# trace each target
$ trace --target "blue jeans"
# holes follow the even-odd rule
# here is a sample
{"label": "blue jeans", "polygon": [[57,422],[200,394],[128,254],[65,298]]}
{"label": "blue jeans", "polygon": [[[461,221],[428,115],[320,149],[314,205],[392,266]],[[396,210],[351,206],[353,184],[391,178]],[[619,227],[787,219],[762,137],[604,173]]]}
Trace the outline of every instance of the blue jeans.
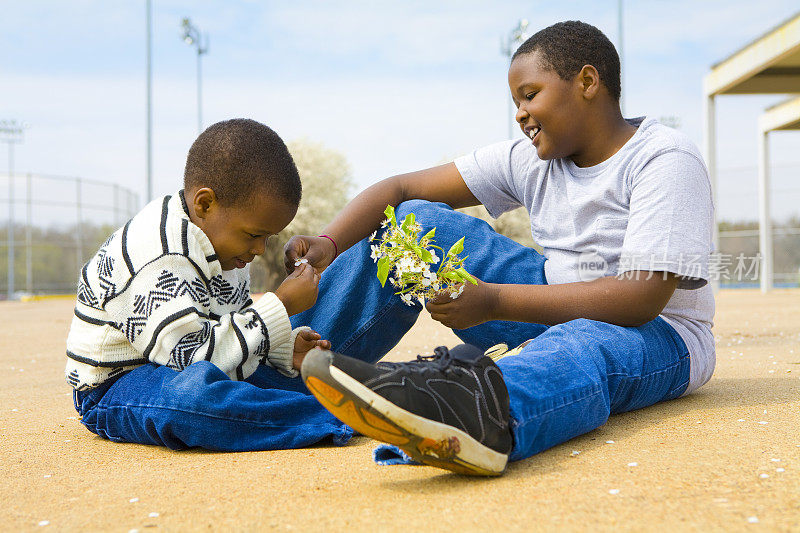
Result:
{"label": "blue jeans", "polygon": [[[658,318],[640,327],[623,327],[581,318],[551,327],[532,323],[493,321],[455,332],[463,341],[484,349],[501,342],[514,346],[533,338],[520,354],[499,360],[509,392],[514,443],[511,460],[522,459],[601,426],[611,414],[637,409],[680,396],[689,384],[689,354],[684,342],[663,319]],[[370,258],[369,244],[365,239],[345,252],[321,275],[319,300],[313,308],[292,318],[293,326],[308,325],[330,340],[335,351],[370,362],[377,361],[392,349],[415,322],[422,307],[418,304],[406,306],[388,283],[382,288],[376,278],[376,266]],[[465,235],[466,270],[487,282],[509,284],[546,284],[544,269],[545,258],[537,252],[498,234],[485,222],[454,211],[444,204],[415,200],[402,203],[396,210],[399,220],[412,211],[425,232],[436,226],[436,243],[446,250]]]}
{"label": "blue jeans", "polygon": [[88,430],[113,441],[160,445],[175,449],[198,447],[221,451],[248,451],[296,448],[311,445],[331,437],[335,444],[345,444],[353,434],[353,430],[339,421],[323,408],[304,386],[301,379],[285,377],[270,367],[260,365],[254,374],[245,381],[233,381],[212,363],[202,360],[179,372],[156,364],[143,365],[95,389],[74,392],[75,407]]}

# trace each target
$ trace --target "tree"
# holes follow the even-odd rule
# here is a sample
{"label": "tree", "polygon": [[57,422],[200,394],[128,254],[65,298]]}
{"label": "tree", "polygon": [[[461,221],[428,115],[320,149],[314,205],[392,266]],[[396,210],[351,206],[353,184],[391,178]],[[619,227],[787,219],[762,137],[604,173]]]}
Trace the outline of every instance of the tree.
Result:
{"label": "tree", "polygon": [[345,156],[337,151],[327,148],[323,144],[305,138],[290,142],[287,146],[298,169],[303,187],[303,195],[296,217],[280,234],[269,239],[265,253],[253,262],[251,268],[251,287],[254,292],[270,291],[275,289],[286,276],[283,259],[283,247],[292,235],[301,234],[316,235],[347,203],[352,188],[351,171]]}
{"label": "tree", "polygon": [[503,214],[496,219],[493,219],[486,209],[481,205],[458,210],[474,217],[485,221],[490,224],[495,231],[521,244],[535,249],[541,253],[542,249],[538,244],[533,241],[530,225],[530,219],[525,208],[521,207]]}

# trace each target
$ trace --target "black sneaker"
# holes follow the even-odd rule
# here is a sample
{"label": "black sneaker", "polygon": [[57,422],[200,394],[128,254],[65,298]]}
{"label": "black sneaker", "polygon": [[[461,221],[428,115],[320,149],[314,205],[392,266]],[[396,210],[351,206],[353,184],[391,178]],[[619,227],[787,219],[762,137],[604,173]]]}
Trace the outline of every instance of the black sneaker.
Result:
{"label": "black sneaker", "polygon": [[481,353],[469,354],[469,350],[454,350],[454,355],[445,347],[438,347],[433,356],[420,356],[413,362],[369,364],[328,350],[314,349],[306,355],[301,370],[305,384],[320,402],[339,419],[362,434],[399,447],[418,462],[464,474],[479,475],[500,475],[504,470],[513,444],[509,426],[509,396],[500,370],[492,360]]}

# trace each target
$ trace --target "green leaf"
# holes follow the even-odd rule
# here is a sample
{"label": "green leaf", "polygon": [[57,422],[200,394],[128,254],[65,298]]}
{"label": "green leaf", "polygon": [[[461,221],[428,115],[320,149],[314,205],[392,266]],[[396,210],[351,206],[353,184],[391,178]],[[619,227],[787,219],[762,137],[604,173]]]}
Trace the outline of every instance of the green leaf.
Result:
{"label": "green leaf", "polygon": [[470,274],[462,267],[456,270],[456,272],[458,272],[464,280],[476,285],[478,284],[476,279]]}
{"label": "green leaf", "polygon": [[453,245],[448,252],[447,255],[452,255],[454,256],[459,254],[463,251],[464,247],[464,236],[460,239],[454,244]]}
{"label": "green leaf", "polygon": [[388,257],[382,257],[377,264],[377,276],[383,288],[388,278],[389,272],[391,268],[391,263]]}
{"label": "green leaf", "polygon": [[434,227],[427,233],[421,238],[424,239],[433,239],[435,235],[435,232],[436,228]]}
{"label": "green leaf", "polygon": [[461,282],[462,280],[461,276],[456,272],[454,271],[444,273],[440,274],[440,277],[443,278],[456,282]]}
{"label": "green leaf", "polygon": [[397,226],[395,215],[394,207],[390,205],[387,205],[387,207],[384,212],[384,213],[387,218],[391,223],[393,226]]}
{"label": "green leaf", "polygon": [[402,222],[401,229],[406,232],[409,230],[410,226],[414,224],[415,220],[415,216],[414,213],[409,213]]}
{"label": "green leaf", "polygon": [[420,258],[424,261],[428,263],[433,263],[433,257],[430,251],[426,249],[422,248],[421,249],[421,253]]}

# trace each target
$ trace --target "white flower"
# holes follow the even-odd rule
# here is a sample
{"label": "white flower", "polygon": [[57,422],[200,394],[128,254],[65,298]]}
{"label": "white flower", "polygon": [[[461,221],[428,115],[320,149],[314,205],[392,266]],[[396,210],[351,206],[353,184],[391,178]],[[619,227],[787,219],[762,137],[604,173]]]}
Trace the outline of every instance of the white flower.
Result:
{"label": "white flower", "polygon": [[387,219],[381,223],[381,228],[383,228],[387,227],[390,223],[391,222]]}
{"label": "white flower", "polygon": [[422,267],[416,257],[409,254],[405,254],[396,262],[396,269],[400,272],[415,273],[422,272]]}
{"label": "white flower", "polygon": [[376,262],[380,259],[380,247],[377,245],[371,245],[371,252],[372,250],[371,257],[375,263]]}
{"label": "white flower", "polygon": [[428,277],[424,277],[421,281],[421,283],[424,287],[428,287],[431,286],[432,282],[431,281]]}
{"label": "white flower", "polygon": [[436,263],[440,260],[434,251],[431,251],[432,261],[434,263]]}
{"label": "white flower", "polygon": [[375,239],[377,235],[377,231],[376,229],[369,237],[369,239],[370,241],[375,240]]}
{"label": "white flower", "polygon": [[450,297],[452,299],[456,299],[463,293],[465,286],[463,283],[458,290],[451,290]]}
{"label": "white flower", "polygon": [[407,305],[411,306],[412,304],[413,306],[412,298],[410,294],[401,294],[400,296],[402,301]]}
{"label": "white flower", "polygon": [[374,262],[377,262],[380,257],[380,247],[376,245],[371,245],[371,260],[372,258]]}

